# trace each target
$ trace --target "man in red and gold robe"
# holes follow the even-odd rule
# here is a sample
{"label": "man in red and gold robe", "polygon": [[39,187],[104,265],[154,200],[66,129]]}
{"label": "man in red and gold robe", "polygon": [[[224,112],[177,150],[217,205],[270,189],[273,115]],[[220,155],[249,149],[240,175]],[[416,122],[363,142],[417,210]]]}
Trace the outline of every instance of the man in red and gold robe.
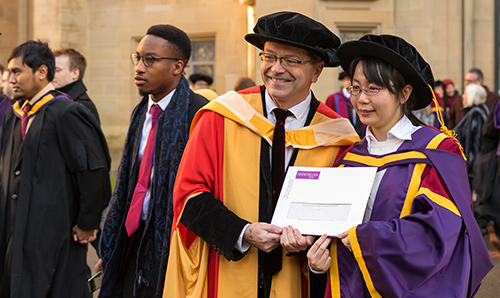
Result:
{"label": "man in red and gold robe", "polygon": [[[199,111],[192,124],[192,132],[179,167],[174,194],[174,215],[169,262],[164,290],[164,297],[299,297],[307,294],[306,284],[307,268],[303,266],[304,257],[297,254],[288,255],[279,245],[282,228],[269,223],[274,211],[271,151],[273,146],[277,109],[285,110],[288,116],[285,122],[285,166],[331,166],[340,150],[360,139],[351,124],[316,99],[310,89],[312,83],[316,82],[324,67],[336,67],[339,62],[335,52],[341,41],[323,25],[298,13],[281,12],[261,17],[254,29],[255,34],[247,34],[246,40],[261,50],[261,73],[264,84],[238,92],[230,92],[211,102]],[[271,252],[280,251],[278,262],[280,267],[273,273],[265,270],[273,259]]]}

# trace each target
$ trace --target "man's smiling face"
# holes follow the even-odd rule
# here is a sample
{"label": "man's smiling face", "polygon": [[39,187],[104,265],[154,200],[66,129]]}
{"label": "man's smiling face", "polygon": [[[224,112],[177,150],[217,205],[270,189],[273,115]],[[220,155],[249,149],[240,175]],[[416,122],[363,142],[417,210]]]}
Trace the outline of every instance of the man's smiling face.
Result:
{"label": "man's smiling face", "polygon": [[[284,67],[279,59],[273,63],[262,61],[261,66],[261,75],[265,86],[271,96],[278,106],[287,109],[301,102],[307,97],[312,83],[316,82],[324,66],[324,62],[307,62],[291,67]],[[302,61],[310,61],[311,59],[306,50],[299,48],[279,43],[267,41],[265,44],[263,52],[279,57],[290,58],[296,59]]]}

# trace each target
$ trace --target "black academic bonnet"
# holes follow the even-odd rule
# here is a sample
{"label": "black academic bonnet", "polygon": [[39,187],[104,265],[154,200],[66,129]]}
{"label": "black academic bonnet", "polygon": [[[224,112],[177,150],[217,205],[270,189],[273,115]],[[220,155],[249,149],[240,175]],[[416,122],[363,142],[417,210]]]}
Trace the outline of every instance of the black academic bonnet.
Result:
{"label": "black academic bonnet", "polygon": [[340,61],[336,53],[336,51],[340,45],[340,39],[322,24],[310,18],[299,13],[285,11],[271,14],[261,17],[254,28],[254,33],[246,34],[245,40],[263,51],[265,42],[269,41],[276,42],[304,49],[320,57],[325,63],[325,67],[335,67],[339,65]]}
{"label": "black academic bonnet", "polygon": [[352,61],[359,57],[374,57],[383,60],[398,70],[412,87],[417,96],[416,99],[418,101],[414,109],[417,110],[425,107],[431,103],[433,96],[432,92],[428,85],[434,86],[434,79],[430,65],[428,64],[413,46],[400,37],[389,35],[376,35],[368,34],[356,41],[350,41],[342,44],[338,50],[338,54],[341,59],[341,65],[343,69],[348,69]]}

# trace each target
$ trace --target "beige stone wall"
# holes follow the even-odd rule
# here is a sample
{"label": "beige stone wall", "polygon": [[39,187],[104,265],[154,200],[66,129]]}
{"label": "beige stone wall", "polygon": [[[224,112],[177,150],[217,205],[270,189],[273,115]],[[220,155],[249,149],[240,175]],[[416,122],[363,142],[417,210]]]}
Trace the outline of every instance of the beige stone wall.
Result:
{"label": "beige stone wall", "polygon": [[494,86],[494,2],[489,0],[463,0],[463,9],[461,1],[451,0],[441,1],[421,0],[404,1],[397,1],[396,10],[395,34],[403,37],[412,43],[422,54],[427,61],[431,64],[435,78],[440,80],[451,79],[455,82],[455,86],[459,91],[463,90],[463,77],[470,67],[480,67],[485,75],[485,85]]}
{"label": "beige stone wall", "polygon": [[470,42],[473,46],[474,51],[471,55],[473,59],[471,65],[465,64],[465,72],[471,67],[479,67],[483,72],[485,79],[485,85],[489,86],[492,91],[494,87],[494,54],[495,56],[494,47],[494,1],[488,0],[478,0],[473,1],[474,7],[474,12],[472,24],[473,31],[471,40],[465,40],[466,44]]}
{"label": "beige stone wall", "polygon": [[22,1],[14,0],[0,0],[0,33],[3,33],[0,37],[0,62],[5,68],[7,65],[7,60],[11,52],[13,47],[18,43],[18,32],[20,32],[19,26],[19,22],[18,7],[22,6]]}
{"label": "beige stone wall", "polygon": [[[340,34],[340,29],[349,27],[354,28],[361,28],[368,27],[373,28],[373,33],[377,34],[386,33],[393,33],[394,16],[393,5],[393,0],[365,1],[331,1],[317,0],[317,15],[316,20],[320,21],[333,32],[338,35]],[[318,99],[325,101],[329,95],[339,90],[338,75],[340,68],[327,68],[313,88],[314,92]]]}
{"label": "beige stone wall", "polygon": [[462,56],[463,52],[462,45],[462,10],[459,1],[453,0],[440,1],[420,0],[414,1],[397,1],[396,28],[395,33],[412,43],[419,51],[422,55],[431,65],[435,78],[440,80],[451,79],[455,82],[457,88],[459,88],[463,78],[462,70],[463,66]]}

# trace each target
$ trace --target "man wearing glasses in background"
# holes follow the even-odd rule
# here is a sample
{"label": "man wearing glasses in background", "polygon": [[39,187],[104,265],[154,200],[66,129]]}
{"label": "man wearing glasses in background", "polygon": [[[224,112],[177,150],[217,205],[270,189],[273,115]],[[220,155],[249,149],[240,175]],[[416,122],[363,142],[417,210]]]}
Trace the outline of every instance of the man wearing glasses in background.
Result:
{"label": "man wearing glasses in background", "polygon": [[[475,84],[484,87],[487,93],[487,97],[485,103],[489,111],[493,110],[499,97],[497,93],[490,91],[487,86],[483,85],[484,81],[484,76],[482,71],[478,68],[472,68],[465,74],[464,81],[464,93],[466,87],[471,84]],[[452,129],[459,123],[463,116],[463,93],[454,100],[450,108],[448,115],[448,123],[447,125],[449,129]]]}
{"label": "man wearing glasses in background", "polygon": [[193,122],[193,130],[179,168],[174,200],[174,224],[171,242],[169,263],[163,297],[301,297],[301,266],[306,265],[298,255],[287,257],[280,245],[280,238],[295,247],[294,252],[304,250],[312,243],[313,237],[303,237],[295,230],[269,224],[280,191],[286,167],[290,165],[331,167],[340,149],[360,139],[347,119],[342,118],[315,98],[309,87],[317,81],[324,67],[334,67],[340,65],[335,51],[340,44],[339,38],[323,25],[301,14],[288,12],[279,12],[259,18],[252,34],[245,35],[246,40],[261,50],[261,74],[264,85],[243,90],[238,93],[230,92],[214,100],[201,110]]}
{"label": "man wearing glasses in background", "polygon": [[100,297],[153,297],[162,291],[170,240],[170,229],[172,221],[172,193],[177,170],[188,136],[190,125],[196,111],[208,102],[205,98],[192,92],[183,73],[191,54],[191,41],[184,31],[170,25],[156,25],[149,28],[146,36],[142,38],[135,53],[130,54],[135,68],[134,80],[142,99],[134,109],[117,174],[116,184],[103,225],[100,246],[101,264],[96,267],[96,271],[103,268],[103,278],[100,293]]}

